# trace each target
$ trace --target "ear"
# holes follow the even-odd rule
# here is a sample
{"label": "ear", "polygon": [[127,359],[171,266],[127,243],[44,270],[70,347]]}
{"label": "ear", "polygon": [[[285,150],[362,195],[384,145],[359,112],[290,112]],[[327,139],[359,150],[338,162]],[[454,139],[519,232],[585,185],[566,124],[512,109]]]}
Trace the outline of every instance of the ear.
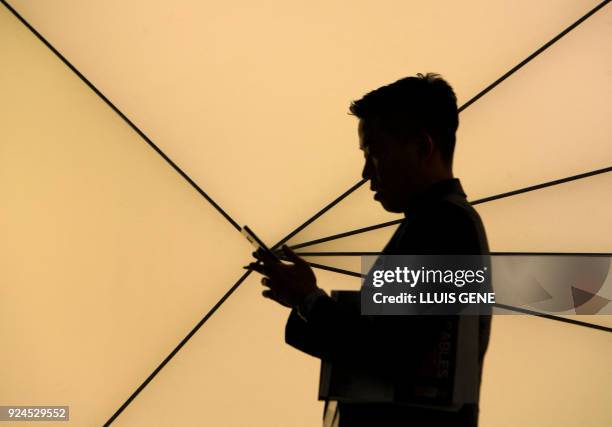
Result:
{"label": "ear", "polygon": [[419,134],[419,154],[422,160],[429,160],[434,154],[435,148],[435,144],[430,134],[422,130]]}

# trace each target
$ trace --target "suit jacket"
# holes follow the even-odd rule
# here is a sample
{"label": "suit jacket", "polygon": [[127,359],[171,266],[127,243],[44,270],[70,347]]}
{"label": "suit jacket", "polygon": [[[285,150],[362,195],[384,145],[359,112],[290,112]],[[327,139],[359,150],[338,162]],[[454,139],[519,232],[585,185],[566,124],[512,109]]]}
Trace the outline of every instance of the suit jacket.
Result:
{"label": "suit jacket", "polygon": [[[299,316],[295,309],[291,311],[285,330],[285,342],[310,355],[336,363],[347,364],[355,363],[362,367],[366,363],[382,377],[409,382],[411,373],[405,367],[415,365],[424,352],[434,344],[434,340],[447,317],[443,316],[363,316],[352,307],[347,307],[329,297],[324,296],[316,300],[306,321]],[[405,212],[405,218],[383,250],[382,254],[489,254],[489,248],[483,224],[478,214],[469,203],[458,179],[454,178],[437,182],[424,192],[412,198]],[[387,404],[355,404],[339,403],[340,425],[374,425],[382,427],[388,425],[418,425],[422,422],[430,426],[450,422],[458,425],[477,426],[478,405],[467,405],[458,412],[453,413]],[[482,370],[482,364],[489,340],[491,315],[481,315],[479,319],[479,383]]]}

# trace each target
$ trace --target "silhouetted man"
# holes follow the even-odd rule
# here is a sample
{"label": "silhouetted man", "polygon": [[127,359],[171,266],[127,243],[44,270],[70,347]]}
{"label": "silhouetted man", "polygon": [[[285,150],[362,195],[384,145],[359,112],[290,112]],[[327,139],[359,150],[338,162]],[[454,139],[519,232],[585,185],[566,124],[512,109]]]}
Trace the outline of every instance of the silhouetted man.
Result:
{"label": "silhouetted man", "polygon": [[[368,179],[375,198],[387,211],[405,214],[405,218],[383,250],[383,254],[489,254],[485,231],[479,216],[467,201],[459,180],[453,177],[452,164],[458,118],[456,97],[451,87],[437,74],[419,74],[376,89],[350,105],[350,112],[359,119],[358,130],[360,146],[365,158],[363,177]],[[262,284],[270,288],[263,291],[264,296],[292,308],[286,327],[285,341],[301,351],[336,364],[369,366],[382,377],[391,378],[396,384],[396,392],[401,395],[402,390],[409,390],[414,373],[409,370],[427,358],[444,321],[445,316],[364,316],[330,297],[316,285],[315,275],[306,262],[284,245],[285,255],[292,264],[280,263],[260,252],[254,254],[263,264],[252,263],[249,267],[263,274]],[[367,426],[477,426],[478,403],[466,404],[458,411],[451,412],[387,403],[338,403],[340,427]],[[490,333],[490,316],[482,314],[479,318],[478,342],[479,346],[479,371],[475,380],[479,387],[483,361]]]}

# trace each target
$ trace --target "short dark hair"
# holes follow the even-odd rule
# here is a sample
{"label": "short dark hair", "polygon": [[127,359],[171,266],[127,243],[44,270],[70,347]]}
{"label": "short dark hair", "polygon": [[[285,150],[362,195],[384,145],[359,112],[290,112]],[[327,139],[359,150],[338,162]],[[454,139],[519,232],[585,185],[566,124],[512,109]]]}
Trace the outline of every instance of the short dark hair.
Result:
{"label": "short dark hair", "polygon": [[452,88],[439,74],[433,73],[424,74],[419,73],[415,76],[406,77],[387,85],[383,86],[368,93],[359,100],[351,102],[349,109],[351,114],[361,119],[374,118],[380,119],[386,129],[392,132],[402,134],[412,134],[421,130],[427,132],[436,143],[445,161],[450,165],[452,161],[456,138],[455,133],[458,126],[458,113],[456,96]]}

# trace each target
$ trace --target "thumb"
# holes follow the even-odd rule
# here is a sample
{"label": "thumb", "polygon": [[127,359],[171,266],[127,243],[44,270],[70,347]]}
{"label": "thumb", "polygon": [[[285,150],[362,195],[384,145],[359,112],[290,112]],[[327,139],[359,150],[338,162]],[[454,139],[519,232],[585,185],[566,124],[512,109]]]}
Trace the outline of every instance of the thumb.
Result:
{"label": "thumb", "polygon": [[304,260],[299,257],[291,248],[289,248],[286,244],[282,246],[282,248],[286,255],[288,260],[296,264],[304,264]]}

